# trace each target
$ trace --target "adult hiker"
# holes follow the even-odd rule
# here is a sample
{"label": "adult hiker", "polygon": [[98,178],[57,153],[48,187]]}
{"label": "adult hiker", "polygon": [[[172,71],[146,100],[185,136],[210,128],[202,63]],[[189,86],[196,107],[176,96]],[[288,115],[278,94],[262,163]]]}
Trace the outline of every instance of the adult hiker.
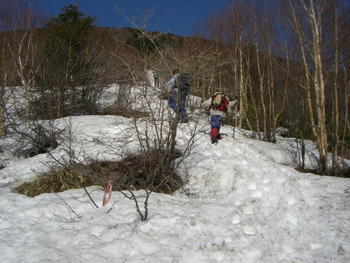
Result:
{"label": "adult hiker", "polygon": [[186,103],[187,97],[189,93],[190,85],[188,81],[188,75],[184,73],[180,73],[178,69],[173,70],[173,75],[171,79],[166,83],[165,87],[167,91],[167,94],[169,94],[168,102],[170,107],[175,111],[177,118],[179,122],[187,122],[188,120],[188,116],[186,108]]}
{"label": "adult hiker", "polygon": [[159,87],[159,75],[158,71],[154,70],[153,69],[152,74],[153,78],[155,87]]}
{"label": "adult hiker", "polygon": [[227,113],[233,112],[231,108],[237,103],[237,100],[233,101],[230,101],[229,98],[222,93],[220,92],[215,92],[213,96],[207,100],[202,103],[201,106],[203,108],[209,108],[210,110],[210,118],[211,130],[210,135],[212,143],[217,143],[220,138],[221,140],[220,129],[226,116],[226,112]]}

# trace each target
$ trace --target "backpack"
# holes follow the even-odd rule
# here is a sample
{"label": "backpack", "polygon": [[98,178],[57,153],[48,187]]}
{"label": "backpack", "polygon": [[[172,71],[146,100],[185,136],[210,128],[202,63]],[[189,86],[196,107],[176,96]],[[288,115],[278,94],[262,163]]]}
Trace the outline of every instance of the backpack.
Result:
{"label": "backpack", "polygon": [[188,74],[183,73],[181,74],[180,74],[176,82],[175,88],[178,88],[180,94],[187,96],[190,88],[190,85],[188,81],[189,77]]}
{"label": "backpack", "polygon": [[227,110],[227,105],[229,104],[229,100],[224,95],[220,93],[216,93],[213,97],[212,95],[212,101],[211,108],[215,110],[220,110],[218,111],[226,112]]}

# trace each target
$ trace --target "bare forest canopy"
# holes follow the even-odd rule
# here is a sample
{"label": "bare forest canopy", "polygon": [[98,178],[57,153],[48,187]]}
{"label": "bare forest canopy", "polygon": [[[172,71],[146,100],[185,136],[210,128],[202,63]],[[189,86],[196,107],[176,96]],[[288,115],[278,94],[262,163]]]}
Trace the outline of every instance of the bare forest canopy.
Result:
{"label": "bare forest canopy", "polygon": [[[9,9],[0,14],[1,28],[14,17],[19,29],[2,31],[0,35],[0,86],[22,85],[28,93],[35,92],[40,94],[27,102],[26,114],[50,118],[55,118],[71,114],[90,114],[98,111],[96,103],[103,87],[111,82],[130,86],[146,80],[145,69],[157,70],[162,84],[169,78],[173,69],[177,68],[191,76],[191,93],[205,99],[218,90],[239,101],[237,125],[255,131],[259,139],[275,142],[278,127],[288,128],[290,135],[302,140],[311,139],[315,141],[320,154],[319,172],[327,171],[327,153],[331,152],[336,156],[350,156],[350,105],[350,9],[346,0],[304,0],[256,1],[232,0],[225,9],[209,17],[197,29],[197,35],[192,37],[178,36],[166,33],[152,32],[136,26],[123,29],[96,27],[93,18],[81,13],[76,6],[71,5],[65,8],[58,17],[47,19],[41,28],[35,27],[33,10],[24,9],[16,16],[10,14],[19,10]],[[45,106],[45,112],[29,109],[32,104]],[[331,166],[336,169],[339,165],[334,157]]]}

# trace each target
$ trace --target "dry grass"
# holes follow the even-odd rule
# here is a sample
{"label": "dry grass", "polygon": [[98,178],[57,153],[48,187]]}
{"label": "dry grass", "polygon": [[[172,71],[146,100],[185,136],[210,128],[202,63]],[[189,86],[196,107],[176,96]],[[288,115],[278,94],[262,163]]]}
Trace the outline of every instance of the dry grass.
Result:
{"label": "dry grass", "polygon": [[310,173],[321,176],[332,176],[337,177],[350,178],[350,169],[342,169],[344,170],[339,169],[334,171],[333,170],[329,171],[327,171],[327,173],[320,174],[317,170],[318,169],[307,169],[299,167],[297,168],[295,168],[298,172],[303,173]]}
{"label": "dry grass", "polygon": [[[16,192],[32,197],[44,193],[55,193],[64,191],[70,189],[76,189],[96,185],[104,187],[109,180],[113,180],[113,190],[132,190],[147,189],[156,192],[166,193],[170,194],[183,186],[183,181],[175,172],[171,165],[170,166],[161,162],[167,154],[157,151],[152,152],[130,155],[118,162],[99,161],[95,161],[88,165],[78,164],[72,164],[62,170],[53,169],[47,173],[40,176],[35,180],[31,182],[26,182],[16,188]],[[171,158],[174,159],[180,156],[178,155]]]}
{"label": "dry grass", "polygon": [[114,106],[109,106],[111,107],[108,107],[99,112],[98,115],[117,115],[129,118],[140,118],[149,117],[149,113],[135,110],[122,108]]}
{"label": "dry grass", "polygon": [[26,182],[22,184],[15,189],[17,192],[25,195],[31,197],[44,193],[55,193],[64,191],[70,189],[76,189],[89,186],[96,185],[100,185],[99,182],[92,177],[80,172],[81,168],[79,164],[75,164],[70,166],[63,170],[57,170],[53,169],[47,173],[41,175],[35,180],[31,182]]}

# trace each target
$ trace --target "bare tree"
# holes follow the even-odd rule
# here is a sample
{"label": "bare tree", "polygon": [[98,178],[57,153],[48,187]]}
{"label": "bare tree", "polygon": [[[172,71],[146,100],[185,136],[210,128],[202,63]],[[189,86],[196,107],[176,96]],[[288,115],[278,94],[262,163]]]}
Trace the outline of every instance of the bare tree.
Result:
{"label": "bare tree", "polygon": [[[168,103],[164,100],[160,100],[161,94],[165,94],[163,88],[152,87],[146,77],[145,70],[152,69],[157,69],[165,80],[170,76],[173,68],[180,68],[182,72],[186,72],[192,75],[196,70],[197,65],[193,61],[194,56],[188,57],[188,49],[185,56],[183,50],[178,50],[171,45],[163,46],[158,45],[157,39],[159,35],[148,31],[143,27],[133,23],[137,28],[138,34],[142,36],[152,48],[153,52],[148,52],[141,50],[133,56],[126,56],[119,50],[115,50],[112,54],[116,61],[124,66],[124,72],[121,76],[119,71],[116,77],[117,82],[123,83],[126,78],[128,85],[126,86],[133,90],[129,93],[123,92],[123,95],[129,94],[130,97],[125,100],[128,101],[130,109],[135,109],[145,111],[149,116],[141,119],[133,118],[133,131],[136,132],[137,141],[139,145],[139,155],[137,172],[135,173],[135,167],[130,167],[127,177],[131,182],[131,188],[121,190],[125,197],[134,201],[136,208],[141,220],[146,220],[148,213],[148,204],[150,194],[158,189],[171,193],[178,179],[176,173],[176,169],[189,154],[197,139],[198,131],[198,126],[195,122],[190,129],[180,126],[177,114],[168,107]],[[179,146],[178,131],[180,128],[185,128],[187,134]],[[119,189],[121,182],[113,182],[113,188]],[[145,195],[139,195],[134,191],[144,189]],[[142,212],[139,199],[144,201],[144,211]],[[184,43],[191,48],[196,48],[190,43]],[[133,46],[128,46],[129,50],[133,50]],[[119,90],[124,87],[123,85],[119,85]],[[182,187],[181,182],[178,187]],[[196,51],[200,49],[197,46]]]}
{"label": "bare tree", "polygon": [[[338,26],[337,3],[330,1],[303,0],[297,3],[289,0],[289,7],[292,26],[299,42],[300,55],[304,66],[304,75],[303,82],[300,82],[301,87],[306,91],[309,116],[313,134],[318,148],[320,159],[318,172],[323,173],[327,171],[328,167],[327,155],[329,146],[328,142],[329,138],[328,133],[332,133],[334,148],[334,154],[336,159],[339,140],[339,90],[338,83],[340,63],[338,31]],[[326,106],[326,88],[332,84],[327,83],[326,72],[333,76],[327,78],[333,80],[333,105],[332,109],[333,115],[333,131],[331,131],[327,125]],[[331,51],[333,58],[333,66],[331,70],[326,63],[327,59],[326,42],[333,42]],[[327,30],[327,22],[334,26],[332,28],[333,36]],[[333,160],[334,166],[337,161]],[[333,17],[333,21],[329,18]]]}
{"label": "bare tree", "polygon": [[[6,94],[6,88],[8,79],[8,75],[6,67],[3,63],[0,62],[0,111],[0,137],[4,136],[5,134],[5,121],[6,115],[5,117],[6,107],[6,97],[5,92]],[[4,45],[2,42],[1,49],[0,61],[4,61],[4,57],[5,50]]]}
{"label": "bare tree", "polygon": [[[212,17],[208,20],[209,35],[216,41],[221,42],[224,51],[221,60],[224,68],[228,69],[223,76],[226,81],[222,81],[221,73],[216,79],[225,84],[224,90],[229,90],[229,95],[239,98],[239,126],[247,126],[252,130],[254,129],[258,131],[259,138],[271,141],[276,141],[276,124],[282,112],[284,111],[285,99],[276,98],[276,94],[280,92],[278,80],[281,73],[278,69],[278,62],[276,56],[279,43],[279,35],[275,15],[278,10],[272,10],[262,6],[256,1],[242,1],[239,0],[231,2],[228,6],[227,11]],[[286,88],[282,93],[282,97],[286,98]]]}
{"label": "bare tree", "polygon": [[35,85],[35,79],[39,70],[39,66],[37,57],[38,47],[34,40],[35,36],[35,27],[39,24],[40,16],[38,12],[33,8],[31,4],[23,0],[16,0],[12,1],[6,0],[2,2],[0,20],[1,28],[6,32],[3,32],[4,39],[3,46],[6,51],[6,62],[12,65],[5,65],[13,70],[11,73],[16,75],[23,87],[23,96],[25,103],[25,114],[28,118],[30,114],[30,91]]}

